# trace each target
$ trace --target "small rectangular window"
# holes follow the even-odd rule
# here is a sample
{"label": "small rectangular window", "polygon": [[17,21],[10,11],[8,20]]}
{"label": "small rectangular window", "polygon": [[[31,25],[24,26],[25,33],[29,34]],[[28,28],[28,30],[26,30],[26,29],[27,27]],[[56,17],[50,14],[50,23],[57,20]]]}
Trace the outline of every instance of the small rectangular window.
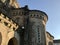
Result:
{"label": "small rectangular window", "polygon": [[3,23],[7,26],[9,24],[6,22]]}

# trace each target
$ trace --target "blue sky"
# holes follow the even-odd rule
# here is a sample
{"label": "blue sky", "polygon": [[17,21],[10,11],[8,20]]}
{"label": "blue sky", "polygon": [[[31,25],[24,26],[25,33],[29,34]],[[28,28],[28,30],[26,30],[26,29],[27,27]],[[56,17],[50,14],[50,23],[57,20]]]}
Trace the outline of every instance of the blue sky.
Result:
{"label": "blue sky", "polygon": [[55,38],[56,39],[60,39],[60,34],[59,36],[60,32],[60,0],[18,0],[18,2],[20,6],[20,7],[24,7],[26,5],[30,6],[29,7],[29,9],[35,9],[40,10],[46,12],[46,13],[48,16],[48,20],[46,26],[46,30],[52,34]]}

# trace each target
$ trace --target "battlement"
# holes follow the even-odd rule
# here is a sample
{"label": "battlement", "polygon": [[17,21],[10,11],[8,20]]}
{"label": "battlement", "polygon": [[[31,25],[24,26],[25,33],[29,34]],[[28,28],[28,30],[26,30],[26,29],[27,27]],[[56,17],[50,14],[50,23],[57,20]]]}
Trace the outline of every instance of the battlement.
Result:
{"label": "battlement", "polygon": [[12,20],[5,16],[1,13],[0,16],[0,23],[4,24],[4,25],[13,30],[16,30],[18,27],[18,25],[12,21]]}
{"label": "battlement", "polygon": [[29,17],[31,18],[35,18],[43,20],[46,22],[48,19],[48,17],[46,13],[42,11],[36,10],[30,10],[29,13]]}

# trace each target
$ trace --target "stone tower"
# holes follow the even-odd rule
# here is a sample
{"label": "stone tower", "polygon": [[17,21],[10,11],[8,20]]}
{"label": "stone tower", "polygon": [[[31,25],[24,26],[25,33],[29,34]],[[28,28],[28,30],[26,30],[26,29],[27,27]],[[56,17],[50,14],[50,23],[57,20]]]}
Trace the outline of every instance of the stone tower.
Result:
{"label": "stone tower", "polygon": [[24,39],[25,43],[24,41],[24,45],[46,45],[46,33],[45,26],[48,19],[48,17],[46,13],[42,11],[36,10],[29,10],[29,12],[28,21],[26,22],[28,22],[26,32],[23,34],[25,34]]}
{"label": "stone tower", "polygon": [[[19,35],[20,39],[20,45],[46,45],[46,33],[45,26],[48,19],[48,17],[46,13],[42,11],[36,10],[29,10],[27,6],[26,7],[16,8],[11,10],[10,13],[11,15],[9,17],[16,22],[19,26],[18,30],[17,31]],[[21,28],[24,27],[24,29]]]}

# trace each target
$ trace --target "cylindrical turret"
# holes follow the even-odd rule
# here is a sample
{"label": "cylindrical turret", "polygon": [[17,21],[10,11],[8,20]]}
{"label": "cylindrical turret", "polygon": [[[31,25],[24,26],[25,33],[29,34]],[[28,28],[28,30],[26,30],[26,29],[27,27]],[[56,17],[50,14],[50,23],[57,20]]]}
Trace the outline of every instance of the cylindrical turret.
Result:
{"label": "cylindrical turret", "polygon": [[[29,19],[28,19],[28,25],[27,26],[28,35],[25,36],[25,44],[28,42],[28,44],[27,45],[46,45],[46,31],[45,31],[45,26],[48,19],[48,18],[47,14],[44,12],[43,11],[38,11],[38,10],[31,10],[29,11]],[[27,36],[27,37],[26,37]],[[27,39],[26,39],[27,38]]]}

